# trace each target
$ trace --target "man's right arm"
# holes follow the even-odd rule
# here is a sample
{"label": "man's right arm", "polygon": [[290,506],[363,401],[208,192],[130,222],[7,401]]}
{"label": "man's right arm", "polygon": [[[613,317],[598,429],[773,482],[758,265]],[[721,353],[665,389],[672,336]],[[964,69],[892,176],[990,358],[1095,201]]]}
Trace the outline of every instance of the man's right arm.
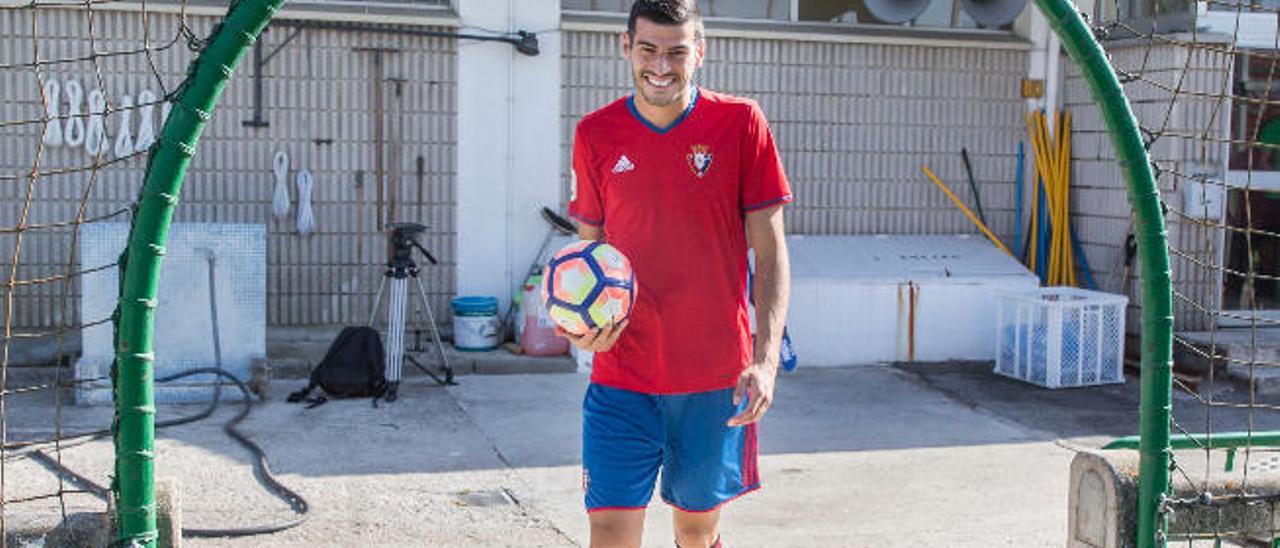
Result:
{"label": "man's right arm", "polygon": [[[578,235],[583,240],[601,241],[605,240],[603,206],[589,153],[588,139],[584,137],[580,123],[575,134],[573,153],[573,193],[569,205],[569,214],[578,220]],[[583,335],[574,335],[557,326],[557,333],[581,349],[594,352],[602,352],[610,350],[627,324],[627,319],[619,324],[610,324],[600,328],[596,328]]]}

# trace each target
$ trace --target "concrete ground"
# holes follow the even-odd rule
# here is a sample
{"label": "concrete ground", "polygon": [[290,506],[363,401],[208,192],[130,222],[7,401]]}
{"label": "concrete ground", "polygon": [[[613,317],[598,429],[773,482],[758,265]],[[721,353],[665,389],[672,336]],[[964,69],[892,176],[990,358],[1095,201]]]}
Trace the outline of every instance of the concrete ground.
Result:
{"label": "concrete ground", "polygon": [[[1048,391],[990,374],[990,364],[935,364],[927,365],[798,370],[781,376],[774,405],[761,428],[763,490],[730,504],[724,518],[724,540],[732,547],[1063,546],[1066,540],[1068,467],[1075,452],[1137,431],[1137,380],[1131,376],[1124,385]],[[580,408],[586,377],[571,373],[460,376],[458,386],[443,388],[418,379],[402,388],[400,402],[372,407],[368,400],[334,401],[313,410],[282,401],[302,380],[275,380],[268,402],[256,405],[241,429],[265,448],[278,479],[308,499],[311,515],[302,526],[272,535],[237,539],[185,539],[185,547],[284,546],[570,547],[587,545],[587,522],[581,506]],[[254,479],[249,454],[220,430],[237,408],[228,403],[211,419],[158,432],[158,475],[179,481],[184,526],[215,528],[261,525],[290,519],[289,507],[265,492]],[[6,396],[9,441],[47,436],[55,413],[48,391]],[[57,478],[21,449],[7,455],[3,495],[8,501],[57,491]],[[66,442],[58,453],[64,465],[105,486],[112,466],[110,440]],[[56,499],[8,505],[5,511],[10,530],[60,516]],[[63,434],[109,426],[109,408],[62,408]],[[656,500],[647,514],[645,547],[671,547],[670,509]],[[66,495],[67,511],[102,511],[104,502],[88,494]],[[1197,409],[1188,395],[1176,402],[1189,429],[1197,430]],[[160,418],[191,414],[201,406],[164,406]],[[1254,429],[1280,428],[1280,421],[1257,415]],[[1230,398],[1233,388],[1223,388],[1217,395]]]}

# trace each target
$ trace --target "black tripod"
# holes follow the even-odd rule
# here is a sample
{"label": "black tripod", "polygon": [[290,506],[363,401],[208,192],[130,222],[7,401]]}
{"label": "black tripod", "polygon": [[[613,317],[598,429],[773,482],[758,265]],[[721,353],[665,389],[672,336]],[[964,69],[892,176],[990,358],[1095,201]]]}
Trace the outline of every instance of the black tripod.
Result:
{"label": "black tripod", "polygon": [[[384,399],[390,403],[396,400],[403,362],[406,357],[416,367],[442,385],[456,384],[453,380],[453,369],[449,366],[434,314],[418,274],[420,270],[412,257],[413,250],[417,249],[432,264],[438,264],[435,258],[416,239],[417,235],[425,231],[427,227],[416,223],[392,223],[388,244],[388,262],[373,305],[368,325],[373,326],[387,280],[391,281],[391,290],[387,309],[386,352],[384,373],[389,385]],[[422,305],[426,311],[435,345],[440,355],[442,378],[419,362],[413,355],[406,355],[404,349],[408,281],[410,277],[416,282]],[[415,345],[414,351],[422,350]]]}

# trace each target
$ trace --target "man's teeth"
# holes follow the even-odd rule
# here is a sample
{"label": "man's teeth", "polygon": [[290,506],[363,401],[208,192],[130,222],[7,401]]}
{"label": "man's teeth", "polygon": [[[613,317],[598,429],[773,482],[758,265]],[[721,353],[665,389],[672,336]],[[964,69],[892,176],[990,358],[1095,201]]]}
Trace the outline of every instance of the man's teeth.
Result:
{"label": "man's teeth", "polygon": [[650,84],[657,87],[665,87],[670,86],[674,82],[674,78],[661,79],[657,79],[653,77],[646,77],[646,81]]}

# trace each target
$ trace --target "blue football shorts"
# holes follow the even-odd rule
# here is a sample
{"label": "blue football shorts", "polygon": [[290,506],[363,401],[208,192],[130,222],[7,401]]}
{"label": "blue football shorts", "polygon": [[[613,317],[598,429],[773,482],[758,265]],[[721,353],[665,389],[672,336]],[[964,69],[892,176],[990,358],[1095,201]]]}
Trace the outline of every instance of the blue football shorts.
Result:
{"label": "blue football shorts", "polygon": [[733,389],[674,395],[651,395],[591,383],[587,389],[583,406],[583,481],[587,511],[638,509],[648,506],[660,471],[662,500],[677,508],[691,512],[707,512],[760,487],[757,464],[757,424],[729,428],[728,419],[745,409],[747,400],[736,406],[732,403]]}

